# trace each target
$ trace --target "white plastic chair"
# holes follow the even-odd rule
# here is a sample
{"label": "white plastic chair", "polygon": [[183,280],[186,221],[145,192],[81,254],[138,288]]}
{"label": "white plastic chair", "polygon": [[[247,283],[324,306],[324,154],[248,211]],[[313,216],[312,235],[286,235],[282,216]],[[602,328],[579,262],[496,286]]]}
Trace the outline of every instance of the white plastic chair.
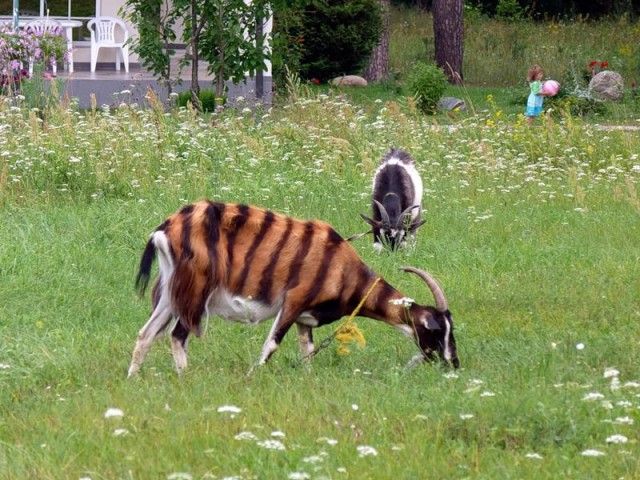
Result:
{"label": "white plastic chair", "polygon": [[[118,18],[105,16],[92,18],[87,24],[91,37],[91,71],[95,73],[98,55],[100,48],[116,48],[115,59],[116,70],[120,71],[120,63],[124,62],[125,71],[129,73],[129,48],[126,44],[129,37],[128,31],[124,22]],[[116,26],[121,28],[123,37],[123,41],[116,41]]]}
{"label": "white plastic chair", "polygon": [[[64,29],[60,23],[54,19],[47,18],[45,19],[40,19],[29,22],[24,26],[24,30],[28,33],[31,33],[40,37],[47,33],[54,33],[62,35],[64,31]],[[52,72],[54,76],[57,75],[57,59],[43,59],[46,65],[47,60],[51,61]],[[33,70],[35,58],[29,58],[29,76],[33,76]]]}

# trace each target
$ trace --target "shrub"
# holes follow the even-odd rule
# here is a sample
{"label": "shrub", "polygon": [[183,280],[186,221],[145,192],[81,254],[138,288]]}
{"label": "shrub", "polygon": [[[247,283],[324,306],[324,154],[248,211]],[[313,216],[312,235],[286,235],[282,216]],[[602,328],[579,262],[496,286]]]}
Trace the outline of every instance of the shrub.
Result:
{"label": "shrub", "polygon": [[[200,90],[198,97],[202,105],[203,112],[211,112],[215,111],[216,103],[216,96],[214,90]],[[186,107],[191,99],[191,90],[185,90],[187,91],[180,92],[177,99],[177,105],[181,107]]]}
{"label": "shrub", "polygon": [[552,109],[553,114],[558,114],[567,113],[573,116],[582,116],[603,114],[606,113],[607,108],[605,103],[592,98],[588,96],[577,95],[571,93],[563,94],[561,89],[561,93],[554,97],[549,98],[545,100],[545,109]]}
{"label": "shrub", "polygon": [[435,65],[418,62],[413,68],[409,74],[407,85],[410,94],[416,98],[416,103],[419,109],[424,113],[434,113],[437,108],[437,103],[447,87],[447,79],[443,71]]}
{"label": "shrub", "polygon": [[374,47],[379,40],[382,28],[380,10],[377,0],[312,0],[304,9],[300,34],[303,44],[303,49],[300,61],[300,75],[306,79],[317,78],[322,82],[338,75],[359,73],[365,65]]}
{"label": "shrub", "polygon": [[295,1],[286,1],[275,2],[274,9],[274,25],[272,33],[272,65],[274,86],[278,92],[282,92],[286,89],[288,72],[299,72],[304,46],[302,34],[303,18],[303,9],[300,5],[300,0]]}

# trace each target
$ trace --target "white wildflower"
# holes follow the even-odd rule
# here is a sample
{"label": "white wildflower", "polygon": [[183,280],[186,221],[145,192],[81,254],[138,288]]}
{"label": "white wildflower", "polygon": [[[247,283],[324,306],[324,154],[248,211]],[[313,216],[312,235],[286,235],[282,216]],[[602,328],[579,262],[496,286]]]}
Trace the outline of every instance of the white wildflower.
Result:
{"label": "white wildflower", "polygon": [[301,460],[304,462],[313,464],[322,462],[325,459],[322,457],[326,456],[326,454],[324,455],[314,455],[305,457]]}
{"label": "white wildflower", "polygon": [[613,409],[613,405],[610,401],[606,400],[604,400],[601,402],[601,406],[606,409],[610,410]]}
{"label": "white wildflower", "polygon": [[464,414],[460,414],[459,417],[462,420],[467,420],[475,417],[474,416],[473,414],[466,413],[462,413]]}
{"label": "white wildflower", "polygon": [[286,436],[284,432],[277,430],[279,431],[275,431],[271,432],[271,436],[274,437],[284,438]]}
{"label": "white wildflower", "polygon": [[614,424],[623,425],[631,425],[635,422],[632,418],[628,416],[623,416],[625,417],[617,417],[613,422]]}
{"label": "white wildflower", "polygon": [[533,452],[525,454],[525,457],[531,459],[539,460],[543,459],[542,455],[539,454],[534,452]]}
{"label": "white wildflower", "polygon": [[310,475],[305,472],[292,472],[288,475],[288,479],[293,480],[305,480],[310,479]]}
{"label": "white wildflower", "polygon": [[192,480],[192,477],[193,478],[191,474],[186,472],[175,472],[173,473],[172,473],[167,476],[167,480]]}
{"label": "white wildflower", "polygon": [[81,162],[81,158],[73,156],[69,156],[69,163],[79,163]]}
{"label": "white wildflower", "polygon": [[606,442],[609,443],[619,444],[626,443],[628,442],[628,438],[626,436],[618,434],[615,434],[608,437],[607,436]]}
{"label": "white wildflower", "polygon": [[335,439],[334,439],[326,437],[321,437],[317,439],[317,442],[324,443],[325,443],[331,446],[334,446],[339,442]]}
{"label": "white wildflower", "polygon": [[257,442],[257,445],[264,448],[274,450],[285,450],[285,447],[283,443],[277,440],[263,440],[265,441],[261,441]]}
{"label": "white wildflower", "polygon": [[406,308],[410,307],[415,301],[414,299],[407,297],[401,297],[403,298],[389,300],[389,303],[393,305],[398,305],[402,306]]}
{"label": "white wildflower", "polygon": [[581,455],[587,457],[598,457],[603,456],[606,454],[604,452],[594,449],[588,449],[581,452]]}
{"label": "white wildflower", "polygon": [[0,369],[8,369],[12,367],[8,364],[2,363],[0,363]]}
{"label": "white wildflower", "polygon": [[106,418],[111,418],[122,417],[124,416],[124,412],[120,409],[116,408],[108,408],[104,414],[105,419]]}
{"label": "white wildflower", "polygon": [[484,391],[479,395],[482,397],[494,397],[496,394],[493,392],[486,390],[488,391]]}
{"label": "white wildflower", "polygon": [[603,376],[605,378],[617,377],[621,373],[615,368],[609,367],[605,369]]}
{"label": "white wildflower", "polygon": [[589,401],[593,401],[603,399],[606,397],[604,395],[598,392],[590,392],[585,395],[582,400]]}
{"label": "white wildflower", "polygon": [[585,344],[583,343],[580,343],[576,344],[576,349],[579,350],[584,350],[585,346]]}
{"label": "white wildflower", "polygon": [[633,381],[629,381],[625,383],[624,383],[623,387],[626,388],[640,388],[640,383]]}
{"label": "white wildflower", "polygon": [[231,405],[224,405],[217,408],[217,412],[220,413],[227,413],[236,414],[241,412],[242,411],[239,407]]}
{"label": "white wildflower", "polygon": [[339,467],[335,470],[337,470],[337,472],[342,473],[347,473],[347,469],[344,467]]}
{"label": "white wildflower", "polygon": [[443,373],[443,377],[449,379],[455,379],[459,378],[459,375],[457,373],[453,372],[448,372],[444,374]]}
{"label": "white wildflower", "polygon": [[616,402],[616,406],[627,408],[631,407],[633,404],[629,401],[625,400],[621,400],[621,401]]}
{"label": "white wildflower", "polygon": [[127,429],[123,428],[117,428],[119,429],[115,429],[113,433],[114,436],[124,436],[129,434],[129,432]]}
{"label": "white wildflower", "polygon": [[359,410],[359,406],[356,404],[352,404],[351,406],[352,410],[356,411]]}
{"label": "white wildflower", "polygon": [[360,457],[371,456],[376,456],[378,455],[378,451],[373,447],[365,445],[359,445],[358,447],[357,445],[357,450]]}
{"label": "white wildflower", "polygon": [[248,440],[253,441],[257,440],[257,437],[252,432],[246,431],[244,431],[239,433],[234,436],[234,439],[239,440]]}

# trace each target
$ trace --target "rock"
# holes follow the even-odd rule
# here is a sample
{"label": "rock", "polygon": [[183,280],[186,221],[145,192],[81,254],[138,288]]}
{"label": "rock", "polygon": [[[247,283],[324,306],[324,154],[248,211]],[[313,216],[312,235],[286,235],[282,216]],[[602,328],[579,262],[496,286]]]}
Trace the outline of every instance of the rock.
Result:
{"label": "rock", "polygon": [[438,109],[448,111],[455,111],[453,110],[466,111],[466,106],[464,100],[458,98],[452,97],[443,97],[437,102]]}
{"label": "rock", "polygon": [[347,76],[342,76],[334,78],[331,82],[332,85],[337,86],[355,86],[364,87],[368,85],[367,81],[363,78],[359,76],[355,75],[345,75]]}
{"label": "rock", "polygon": [[589,92],[592,97],[599,100],[607,100],[614,101],[621,100],[624,94],[623,87],[623,80],[621,75],[615,71],[604,70],[593,77],[589,83]]}

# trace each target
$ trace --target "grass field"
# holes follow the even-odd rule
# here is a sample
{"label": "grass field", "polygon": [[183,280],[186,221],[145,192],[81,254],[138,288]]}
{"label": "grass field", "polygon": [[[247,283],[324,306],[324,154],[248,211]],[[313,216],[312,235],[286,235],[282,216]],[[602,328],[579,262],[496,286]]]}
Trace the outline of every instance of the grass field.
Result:
{"label": "grass field", "polygon": [[[526,72],[531,65],[537,63],[543,66],[547,75],[558,80],[564,84],[575,75],[582,76],[590,61],[607,61],[610,69],[621,73],[627,86],[640,81],[640,29],[637,21],[632,21],[625,17],[596,21],[586,18],[537,22],[527,20],[512,21],[483,17],[466,10],[465,18],[463,75],[469,86],[502,87],[526,87]],[[390,39],[390,64],[392,72],[402,77],[416,61],[434,60],[433,23],[431,14],[413,9],[393,8],[392,13]]]}
{"label": "grass field", "polygon": [[[330,94],[308,96],[268,113],[199,117],[191,113],[132,108],[80,113],[59,108],[48,112],[44,122],[33,111],[0,107],[0,475],[6,479],[368,478],[536,478],[639,478],[640,368],[640,256],[639,139],[634,132],[602,132],[576,119],[548,120],[528,129],[521,119],[492,108],[457,122],[455,131],[412,113],[393,100],[368,109]],[[375,254],[368,238],[353,245],[369,265],[413,299],[433,303],[423,285],[397,269],[405,263],[429,270],[442,282],[453,313],[462,368],[454,373],[435,365],[404,369],[416,346],[385,325],[366,319],[357,319],[368,345],[341,357],[333,345],[319,353],[309,369],[300,365],[295,335],[290,335],[268,365],[248,377],[270,325],[252,328],[211,319],[205,336],[190,343],[188,371],[180,378],[175,374],[167,340],[155,344],[137,379],[124,378],[137,331],[149,315],[149,299],[137,299],[132,283],[147,235],[173,210],[201,197],[256,204],[303,218],[324,218],[345,236],[365,229],[357,214],[368,210],[371,176],[382,154],[391,145],[406,148],[415,157],[425,184],[424,208],[427,220],[414,248],[395,254]],[[317,343],[333,330],[326,326],[315,333]],[[104,418],[110,408],[122,409],[123,416]],[[217,411],[223,406],[237,406],[240,412]]]}

